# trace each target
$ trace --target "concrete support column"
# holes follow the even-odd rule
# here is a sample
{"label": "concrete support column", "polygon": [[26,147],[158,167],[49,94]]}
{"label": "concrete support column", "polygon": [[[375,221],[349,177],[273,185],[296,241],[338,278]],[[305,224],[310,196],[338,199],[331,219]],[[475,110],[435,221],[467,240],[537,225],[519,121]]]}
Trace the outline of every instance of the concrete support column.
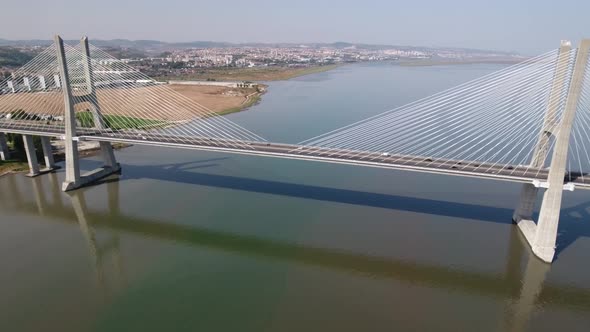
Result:
{"label": "concrete support column", "polygon": [[[82,63],[84,67],[85,78],[87,86],[87,92],[91,105],[90,109],[93,115],[94,123],[96,129],[105,129],[106,127],[105,121],[101,111],[100,105],[97,101],[92,68],[92,64],[88,39],[89,38],[85,37],[81,39],[83,60]],[[101,141],[100,144],[101,153],[105,170],[109,169],[113,172],[117,172],[120,170],[120,166],[117,162],[115,156],[111,143]]]}
{"label": "concrete support column", "polygon": [[519,203],[513,215],[513,221],[518,224],[522,220],[532,220],[532,217],[538,192],[538,188],[531,184],[524,184],[521,191]]}
{"label": "concrete support column", "polygon": [[[545,113],[543,126],[540,133],[534,150],[532,156],[530,167],[536,169],[543,168],[547,159],[552,139],[559,123],[560,100],[565,92],[563,91],[568,73],[567,69],[571,61],[571,42],[567,41],[562,41],[560,47],[549,99]],[[538,191],[538,189],[531,184],[524,184],[521,192],[519,204],[516,209],[513,216],[513,221],[518,224],[523,232],[534,231],[534,223],[532,220],[532,216]]]}
{"label": "concrete support column", "polygon": [[87,87],[87,95],[91,105],[90,110],[93,115],[94,124],[95,128],[100,129],[106,128],[104,118],[102,114],[100,106],[97,102],[96,94],[94,85],[94,81],[90,53],[88,38],[85,37],[81,39],[81,44],[83,49],[82,53],[83,59],[82,63],[84,67],[85,78]]}
{"label": "concrete support column", "polygon": [[571,62],[571,42],[562,40],[560,48],[549,98],[545,114],[543,126],[532,156],[531,167],[538,168],[544,167],[549,151],[551,144],[551,139],[555,134],[559,125],[559,120],[560,102],[565,92],[564,89],[568,75],[567,69]]}
{"label": "concrete support column", "polygon": [[0,160],[6,161],[7,160],[11,157],[10,156],[9,152],[6,138],[5,133],[1,132],[0,133]]}
{"label": "concrete support column", "polygon": [[55,167],[55,163],[52,149],[49,137],[41,137],[42,149],[43,149],[45,166],[46,166],[46,169],[54,169]]}
{"label": "concrete support column", "polygon": [[528,239],[531,245],[533,252],[541,259],[546,262],[551,262],[554,256],[559,219],[562,200],[563,188],[571,131],[580,96],[581,91],[583,87],[590,47],[590,39],[581,42],[577,52],[576,60],[564,111],[555,143],[548,180],[549,188],[545,191],[535,234],[534,239]]}
{"label": "concrete support column", "polygon": [[32,177],[40,174],[40,170],[38,160],[36,154],[36,152],[33,141],[33,137],[29,135],[23,135],[23,141],[24,145],[30,172],[28,176]]}
{"label": "concrete support column", "polygon": [[101,155],[105,166],[111,168],[116,169],[114,168],[119,168],[119,165],[116,160],[113,149],[110,143],[111,142],[106,142],[102,141],[98,143],[100,143]]}
{"label": "concrete support column", "polygon": [[69,82],[69,77],[63,40],[60,36],[55,36],[55,40],[57,48],[57,56],[59,64],[60,76],[63,80],[63,91],[65,107],[65,137],[64,141],[65,145],[65,151],[66,167],[65,171],[66,175],[62,188],[65,191],[77,188],[81,185],[79,162],[79,156],[77,142],[74,138],[76,135],[76,122],[74,106],[71,89]]}

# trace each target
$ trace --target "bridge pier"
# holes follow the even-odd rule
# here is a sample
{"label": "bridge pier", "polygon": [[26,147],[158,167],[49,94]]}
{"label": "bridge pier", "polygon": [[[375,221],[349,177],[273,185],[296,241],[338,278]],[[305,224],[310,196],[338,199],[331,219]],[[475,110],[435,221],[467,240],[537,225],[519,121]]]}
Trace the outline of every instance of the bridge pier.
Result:
{"label": "bridge pier", "polygon": [[42,148],[44,156],[44,161],[47,169],[56,169],[56,167],[52,149],[49,137],[42,136],[41,139]]}
{"label": "bridge pier", "polygon": [[5,161],[9,159],[10,157],[9,151],[8,147],[5,133],[1,132],[0,133],[0,160]]}
{"label": "bridge pier", "polygon": [[[522,190],[519,205],[514,214],[513,218],[529,244],[534,254],[544,262],[551,263],[554,257],[556,245],[558,226],[566,173],[566,166],[570,139],[572,127],[584,82],[590,49],[590,40],[582,40],[578,48],[563,114],[559,124],[556,119],[557,110],[551,101],[561,97],[560,93],[563,82],[563,77],[556,76],[549,100],[549,107],[546,113],[544,126],[535,150],[531,166],[536,167],[542,167],[549,150],[551,137],[556,135],[547,183],[547,189],[544,193],[538,221],[536,225],[532,219],[532,213],[538,190],[533,184],[525,184]],[[563,43],[557,68],[567,64]]]}
{"label": "bridge pier", "polygon": [[[100,142],[101,148],[101,155],[103,159],[104,166],[98,168],[82,175],[81,174],[79,166],[79,153],[77,149],[77,143],[72,139],[69,144],[76,146],[66,150],[66,164],[68,164],[68,160],[76,161],[66,165],[66,178],[62,185],[62,191],[71,191],[85,186],[113,174],[119,173],[121,170],[120,164],[116,162],[116,161],[112,147],[109,142]],[[66,142],[68,139],[66,136]]]}
{"label": "bridge pier", "polygon": [[28,135],[22,135],[26,155],[30,171],[26,176],[32,177],[40,175],[40,169],[37,158],[32,136]]}
{"label": "bridge pier", "polygon": [[29,177],[34,177],[54,171],[59,168],[55,165],[50,143],[49,142],[49,138],[45,137],[42,138],[42,142],[45,162],[45,168],[41,169],[39,163],[36,153],[36,151],[33,140],[33,136],[27,135],[22,135],[28,164],[29,166],[29,173],[25,175]]}
{"label": "bridge pier", "polygon": [[535,187],[532,183],[528,183],[523,185],[520,196],[519,203],[513,215],[513,221],[518,224],[520,222],[524,220],[532,221],[533,217],[533,213],[536,201],[539,188]]}

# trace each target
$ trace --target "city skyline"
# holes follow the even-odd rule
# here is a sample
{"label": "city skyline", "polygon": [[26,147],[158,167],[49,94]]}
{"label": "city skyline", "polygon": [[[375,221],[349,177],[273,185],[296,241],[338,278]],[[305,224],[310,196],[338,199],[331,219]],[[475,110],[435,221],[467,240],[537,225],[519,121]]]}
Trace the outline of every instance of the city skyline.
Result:
{"label": "city skyline", "polygon": [[[21,15],[5,15],[0,26],[0,38],[12,40],[47,39],[57,32],[69,39],[77,39],[83,34],[95,39],[161,40],[167,42],[189,42],[203,40],[236,43],[318,43],[345,42],[371,44],[469,48],[513,52],[530,55],[556,48],[562,38],[575,42],[590,34],[590,29],[585,23],[584,14],[590,10],[590,4],[572,0],[562,1],[558,4],[549,0],[535,1],[527,0],[516,3],[505,0],[481,3],[462,0],[455,0],[442,3],[432,0],[426,0],[416,4],[404,2],[365,1],[361,4],[348,1],[327,1],[320,3],[304,0],[294,3],[281,4],[267,0],[251,3],[229,0],[222,3],[188,3],[178,0],[162,3],[151,0],[121,2],[106,0],[99,3],[80,3],[69,0],[58,0],[51,2],[33,0],[25,4],[13,2],[2,5],[5,13],[27,13],[27,20],[23,20]],[[243,28],[235,28],[240,22]]]}

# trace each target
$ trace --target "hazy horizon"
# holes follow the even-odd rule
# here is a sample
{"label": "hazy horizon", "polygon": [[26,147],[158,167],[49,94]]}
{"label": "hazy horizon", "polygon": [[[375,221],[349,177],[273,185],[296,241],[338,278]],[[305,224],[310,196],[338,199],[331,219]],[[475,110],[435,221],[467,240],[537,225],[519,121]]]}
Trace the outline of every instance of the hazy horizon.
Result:
{"label": "hazy horizon", "polygon": [[517,3],[507,0],[490,1],[477,3],[465,0],[436,1],[424,0],[419,3],[368,0],[361,3],[346,0],[321,2],[306,0],[281,4],[275,1],[261,0],[256,3],[230,0],[219,3],[195,3],[177,0],[171,0],[164,3],[152,0],[123,2],[112,0],[105,0],[99,3],[82,3],[70,0],[39,1],[33,0],[24,3],[11,2],[3,5],[4,16],[0,26],[0,38],[11,40],[50,39],[57,32],[67,39],[77,39],[84,35],[97,39],[155,40],[169,42],[211,41],[237,43],[294,43],[299,44],[345,42],[368,44],[463,48],[534,54],[557,48],[561,39],[571,40],[575,44],[584,37],[590,37],[590,29],[585,16],[590,10],[590,2],[584,3],[574,0],[564,0],[559,3],[548,0],[524,0]]}
{"label": "hazy horizon", "polygon": [[[329,44],[344,43],[356,45],[383,46],[415,47],[434,48],[462,49],[479,50],[484,51],[513,52],[519,53],[516,51],[479,48],[473,48],[461,46],[435,45],[394,44],[386,44],[359,42],[355,42],[343,40],[333,41],[319,41],[307,42],[301,41],[287,42],[279,41],[257,42],[246,41],[234,42],[223,40],[191,40],[169,41],[150,38],[144,39],[135,39],[122,37],[106,39],[94,38],[92,36],[88,36],[90,41],[95,40],[106,42],[119,40],[133,42],[147,41],[160,42],[170,44],[210,43],[229,44],[237,45],[244,44],[244,45],[253,44],[273,45],[280,44],[302,45],[325,44]],[[10,39],[0,36],[0,40],[11,41],[50,41],[54,39],[50,38]],[[68,38],[62,35],[61,36],[66,41],[77,40],[81,38]]]}

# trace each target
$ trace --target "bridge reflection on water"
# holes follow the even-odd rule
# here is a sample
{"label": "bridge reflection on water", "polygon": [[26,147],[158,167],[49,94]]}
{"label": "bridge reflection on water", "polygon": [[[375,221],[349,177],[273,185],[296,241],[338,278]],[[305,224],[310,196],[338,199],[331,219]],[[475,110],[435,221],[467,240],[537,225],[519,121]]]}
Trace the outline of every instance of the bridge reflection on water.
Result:
{"label": "bridge reflection on water", "polygon": [[[388,279],[439,289],[446,289],[506,300],[505,315],[501,330],[521,331],[540,302],[545,306],[572,306],[585,311],[590,311],[590,289],[581,288],[545,282],[545,278],[551,266],[533,257],[515,226],[510,233],[510,246],[504,276],[459,270],[446,267],[363,255],[353,253],[287,243],[251,236],[240,235],[193,226],[178,225],[171,222],[126,215],[121,211],[119,196],[119,179],[114,177],[104,180],[108,205],[108,212],[93,211],[86,203],[86,189],[76,191],[68,195],[59,191],[57,174],[50,174],[46,184],[42,178],[32,179],[33,200],[23,194],[14,175],[3,179],[5,185],[0,188],[0,206],[4,209],[12,209],[21,213],[38,214],[48,221],[58,222],[77,223],[86,242],[95,268],[97,284],[108,294],[108,289],[125,285],[124,261],[121,257],[119,232],[145,236],[162,241],[170,241],[238,254],[265,258],[298,264],[311,265],[355,274],[370,275],[377,278]],[[107,277],[102,265],[106,259],[112,259],[115,268],[108,270],[115,275]],[[107,239],[96,240],[95,232],[98,228],[110,234]],[[564,210],[565,214],[579,215],[579,211],[586,211],[583,206]],[[107,281],[112,281],[115,285],[109,285]]]}

